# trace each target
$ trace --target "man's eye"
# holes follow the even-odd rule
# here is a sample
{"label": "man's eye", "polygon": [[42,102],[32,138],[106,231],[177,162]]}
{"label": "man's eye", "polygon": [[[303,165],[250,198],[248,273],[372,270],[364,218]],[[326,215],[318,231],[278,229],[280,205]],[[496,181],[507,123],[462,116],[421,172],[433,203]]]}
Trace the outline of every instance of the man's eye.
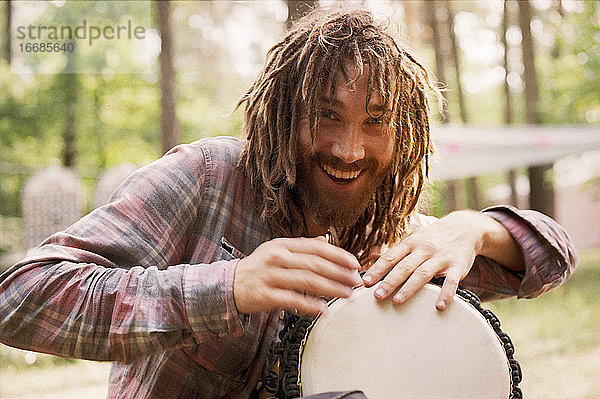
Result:
{"label": "man's eye", "polygon": [[381,117],[375,118],[371,117],[367,119],[366,123],[369,124],[380,124],[384,123],[384,118],[382,115]]}
{"label": "man's eye", "polygon": [[337,120],[338,118],[336,114],[332,110],[328,109],[321,109],[320,114],[320,118],[328,119],[333,120]]}

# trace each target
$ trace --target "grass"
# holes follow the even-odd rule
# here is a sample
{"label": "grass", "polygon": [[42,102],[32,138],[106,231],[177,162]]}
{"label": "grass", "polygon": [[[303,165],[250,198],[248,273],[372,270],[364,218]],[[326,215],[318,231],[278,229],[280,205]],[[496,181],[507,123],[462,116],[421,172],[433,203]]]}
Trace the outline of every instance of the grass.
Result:
{"label": "grass", "polygon": [[[502,321],[503,330],[508,333],[516,347],[516,358],[521,364],[524,379],[520,386],[526,399],[595,399],[600,397],[600,249],[582,251],[580,266],[572,278],[562,286],[533,300],[510,299],[486,304]],[[60,358],[47,355],[35,354],[0,345],[0,399],[50,398],[97,399],[106,398],[109,364]]]}
{"label": "grass", "polygon": [[[4,361],[0,370],[0,399],[53,399],[57,398],[66,399],[99,399],[107,397],[109,363],[104,363],[78,360],[70,363],[63,362],[57,365],[51,365],[51,361],[45,366],[36,365],[37,361],[33,364],[22,367],[5,366]],[[3,347],[3,351],[17,351],[11,348]]]}
{"label": "grass", "polygon": [[525,398],[566,399],[600,398],[600,326],[600,249],[583,251],[578,269],[571,279],[562,286],[533,300],[522,300],[512,299],[485,304],[502,320],[503,330],[509,334],[516,348],[516,358],[523,368],[523,381],[521,385]]}

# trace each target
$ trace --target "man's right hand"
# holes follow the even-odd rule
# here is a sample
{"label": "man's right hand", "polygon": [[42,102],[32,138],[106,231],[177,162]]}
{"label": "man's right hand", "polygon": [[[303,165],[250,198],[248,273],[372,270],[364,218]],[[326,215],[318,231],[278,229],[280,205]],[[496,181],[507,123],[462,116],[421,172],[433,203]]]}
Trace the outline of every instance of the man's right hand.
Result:
{"label": "man's right hand", "polygon": [[352,292],[352,287],[362,283],[358,273],[360,265],[357,259],[347,251],[328,243],[324,236],[315,238],[278,238],[261,244],[251,255],[238,261],[234,279],[234,298],[239,313],[253,313],[278,309],[294,310],[307,315],[315,315],[325,310],[328,304],[320,297],[349,297]]}

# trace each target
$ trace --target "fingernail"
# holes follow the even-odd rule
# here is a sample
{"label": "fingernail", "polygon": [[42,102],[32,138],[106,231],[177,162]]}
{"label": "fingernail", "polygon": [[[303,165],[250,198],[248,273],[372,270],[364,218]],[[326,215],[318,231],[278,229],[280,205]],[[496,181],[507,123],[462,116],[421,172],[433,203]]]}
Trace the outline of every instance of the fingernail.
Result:
{"label": "fingernail", "polygon": [[384,288],[380,287],[376,289],[375,293],[374,293],[376,297],[382,298],[386,297],[387,293],[387,292]]}
{"label": "fingernail", "polygon": [[397,304],[401,304],[405,301],[406,297],[404,293],[398,293],[394,296],[393,301]]}
{"label": "fingernail", "polygon": [[437,308],[440,309],[445,309],[446,307],[446,302],[443,300],[439,300],[436,305]]}
{"label": "fingernail", "polygon": [[365,274],[364,276],[363,274],[362,280],[367,284],[371,284],[373,279],[372,276]]}

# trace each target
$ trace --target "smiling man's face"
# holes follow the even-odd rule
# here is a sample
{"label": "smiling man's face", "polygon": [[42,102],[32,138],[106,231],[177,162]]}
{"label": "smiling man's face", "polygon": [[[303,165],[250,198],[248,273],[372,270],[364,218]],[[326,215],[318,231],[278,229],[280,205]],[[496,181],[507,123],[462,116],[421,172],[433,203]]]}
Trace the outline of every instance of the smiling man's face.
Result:
{"label": "smiling man's face", "polygon": [[[337,85],[332,98],[321,98],[321,105],[319,126],[313,146],[307,119],[304,118],[299,130],[299,162],[297,168],[298,191],[306,218],[323,228],[352,226],[363,213],[377,189],[390,169],[394,150],[394,136],[388,132],[387,123],[388,118],[382,106],[383,102],[377,94],[373,94],[368,106],[368,113],[365,107],[368,77],[366,71],[355,85],[355,90],[351,90],[344,85]],[[341,73],[337,81],[345,82]]]}

